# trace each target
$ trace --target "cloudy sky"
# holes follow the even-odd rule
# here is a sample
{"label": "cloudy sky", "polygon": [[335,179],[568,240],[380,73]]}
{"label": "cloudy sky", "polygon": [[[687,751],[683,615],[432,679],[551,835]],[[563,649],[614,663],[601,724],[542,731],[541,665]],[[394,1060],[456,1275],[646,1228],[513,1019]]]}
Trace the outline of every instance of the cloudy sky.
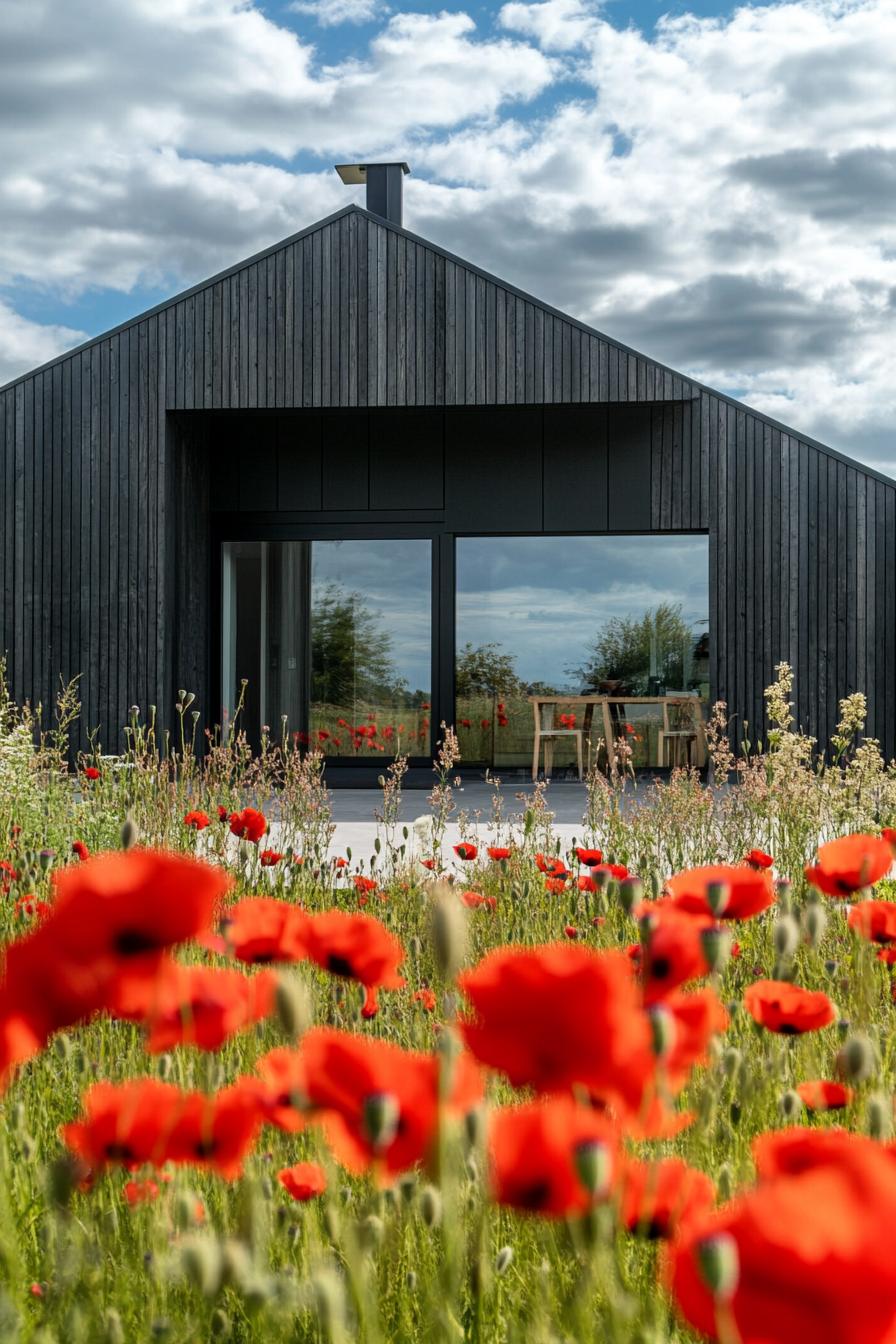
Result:
{"label": "cloudy sky", "polygon": [[353,198],[331,170],[334,161],[407,157],[405,222],[413,229],[624,341],[893,475],[896,464],[896,0],[807,0],[731,9],[720,0],[515,0],[505,3],[356,0],[2,0],[0,7],[0,383],[329,213]]}

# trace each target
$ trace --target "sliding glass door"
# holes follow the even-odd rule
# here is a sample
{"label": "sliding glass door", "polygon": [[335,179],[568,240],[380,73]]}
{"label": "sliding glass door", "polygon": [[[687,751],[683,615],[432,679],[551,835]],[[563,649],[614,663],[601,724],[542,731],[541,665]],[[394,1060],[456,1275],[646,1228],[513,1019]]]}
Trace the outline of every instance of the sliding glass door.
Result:
{"label": "sliding glass door", "polygon": [[255,743],[265,727],[278,738],[286,720],[286,731],[334,756],[373,758],[398,754],[429,756],[431,748],[432,609],[432,543],[427,539],[349,539],[224,542],[222,553],[222,721],[230,725],[242,698],[241,725]]}

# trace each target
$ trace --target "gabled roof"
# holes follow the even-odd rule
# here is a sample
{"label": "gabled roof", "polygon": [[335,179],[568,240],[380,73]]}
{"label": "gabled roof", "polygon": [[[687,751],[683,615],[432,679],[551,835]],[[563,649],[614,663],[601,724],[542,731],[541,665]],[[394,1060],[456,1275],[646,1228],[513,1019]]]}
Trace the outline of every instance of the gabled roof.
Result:
{"label": "gabled roof", "polygon": [[[0,394],[158,316],[169,315],[203,295],[207,309],[234,280],[262,274],[274,261],[274,283],[287,284],[287,261],[278,282],[276,268],[282,259],[291,258],[290,288],[294,304],[291,356],[296,369],[304,362],[312,385],[290,399],[231,398],[221,404],[231,409],[237,406],[453,405],[673,401],[694,400],[706,394],[890,486],[893,479],[786,425],[651,358],[504,281],[442,247],[351,203],[347,206],[1,386]],[[330,358],[335,345],[352,369],[329,367],[328,378],[343,390],[325,397],[314,383],[318,360]],[[255,294],[255,304],[268,307],[276,299],[269,285]],[[170,406],[217,408],[217,402],[188,400]],[[232,323],[250,320],[252,297],[247,288],[249,313],[229,316]],[[343,395],[347,378],[357,394]],[[308,357],[308,340],[321,346]]]}

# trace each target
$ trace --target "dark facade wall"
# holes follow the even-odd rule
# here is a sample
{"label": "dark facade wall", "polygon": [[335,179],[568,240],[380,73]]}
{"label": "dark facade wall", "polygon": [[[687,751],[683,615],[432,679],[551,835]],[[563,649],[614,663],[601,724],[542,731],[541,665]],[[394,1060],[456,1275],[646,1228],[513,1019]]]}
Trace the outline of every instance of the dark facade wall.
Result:
{"label": "dark facade wall", "polygon": [[[795,665],[800,722],[817,737],[829,736],[840,696],[862,689],[869,695],[871,731],[896,754],[896,486],[557,314],[442,252],[352,208],[0,391],[0,651],[7,650],[12,693],[50,706],[60,677],[81,674],[85,725],[100,725],[105,744],[117,748],[129,706],[156,703],[170,723],[176,689],[200,686],[211,641],[209,508],[267,517],[427,521],[438,529],[527,531],[700,530],[709,531],[713,691],[760,732],[763,689],[782,657]],[[277,431],[257,433],[234,462],[222,412],[264,408]],[[359,437],[356,408],[375,407]],[[414,407],[406,423],[386,407]],[[302,417],[274,414],[302,407]]]}

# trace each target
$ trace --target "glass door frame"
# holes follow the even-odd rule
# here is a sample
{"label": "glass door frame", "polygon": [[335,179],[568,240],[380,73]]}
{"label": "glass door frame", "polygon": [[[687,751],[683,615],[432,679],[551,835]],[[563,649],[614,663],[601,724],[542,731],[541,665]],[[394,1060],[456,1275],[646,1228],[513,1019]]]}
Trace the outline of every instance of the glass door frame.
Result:
{"label": "glass door frame", "polygon": [[[429,753],[408,756],[409,767],[431,766],[443,720],[450,725],[454,720],[454,538],[435,525],[390,522],[376,523],[330,520],[319,523],[259,522],[258,516],[229,514],[214,519],[211,541],[211,585],[210,656],[211,705],[223,707],[223,546],[230,542],[324,541],[345,540],[429,540],[431,548],[431,749]],[[327,754],[327,769],[369,770],[380,773],[392,758],[387,755],[376,758]]]}

